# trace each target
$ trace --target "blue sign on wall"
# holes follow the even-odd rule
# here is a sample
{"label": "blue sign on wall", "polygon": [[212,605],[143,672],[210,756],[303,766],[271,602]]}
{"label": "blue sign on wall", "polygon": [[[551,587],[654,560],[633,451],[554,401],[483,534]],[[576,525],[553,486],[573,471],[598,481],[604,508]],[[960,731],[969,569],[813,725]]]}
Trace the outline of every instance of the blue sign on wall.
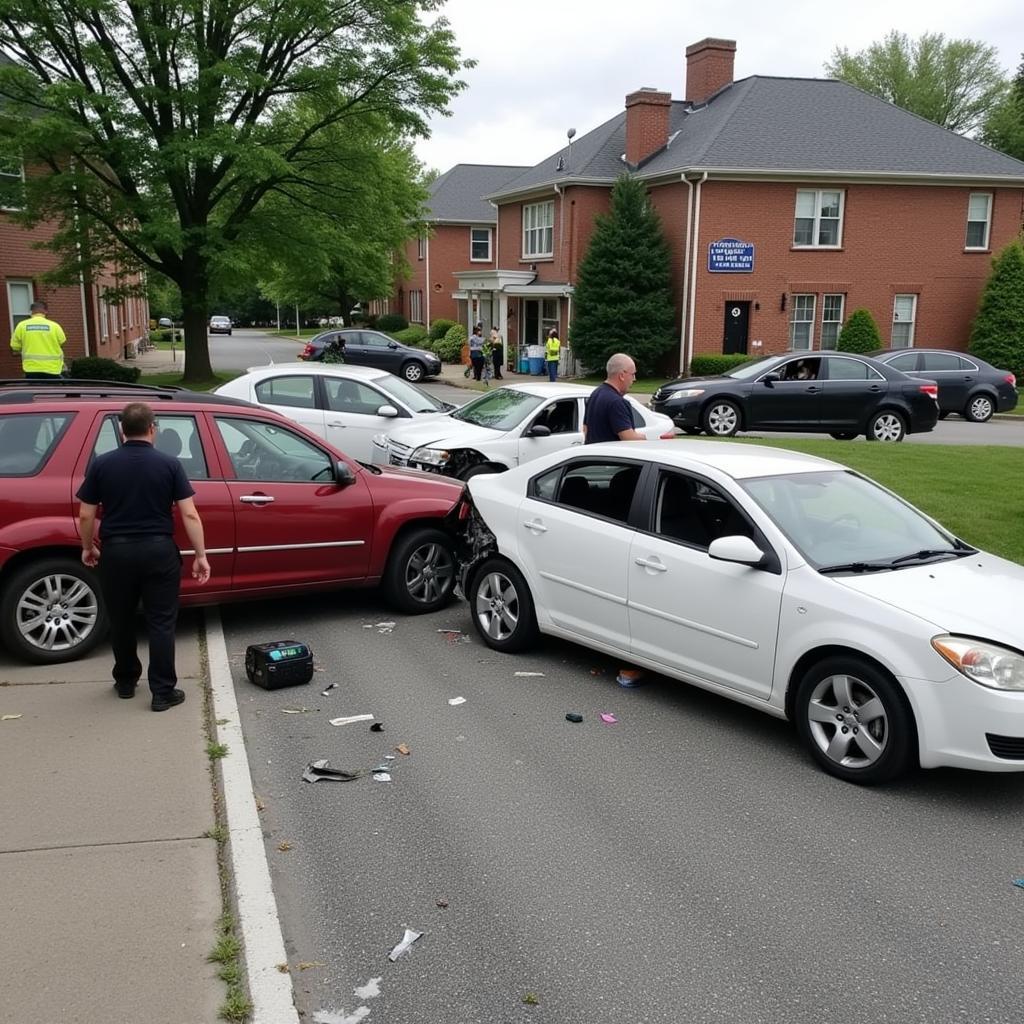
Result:
{"label": "blue sign on wall", "polygon": [[725,238],[709,242],[708,253],[708,271],[712,273],[749,273],[753,271],[754,265],[754,244],[741,241],[735,238]]}

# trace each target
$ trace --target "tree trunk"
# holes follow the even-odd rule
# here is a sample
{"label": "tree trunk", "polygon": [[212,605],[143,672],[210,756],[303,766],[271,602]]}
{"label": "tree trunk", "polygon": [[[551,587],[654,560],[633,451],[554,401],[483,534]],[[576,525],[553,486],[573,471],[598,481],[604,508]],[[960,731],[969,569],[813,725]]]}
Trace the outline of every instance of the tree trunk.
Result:
{"label": "tree trunk", "polygon": [[214,377],[210,360],[207,328],[209,311],[208,287],[204,267],[199,272],[190,276],[188,280],[180,282],[184,331],[184,360],[183,383],[199,384],[208,382]]}

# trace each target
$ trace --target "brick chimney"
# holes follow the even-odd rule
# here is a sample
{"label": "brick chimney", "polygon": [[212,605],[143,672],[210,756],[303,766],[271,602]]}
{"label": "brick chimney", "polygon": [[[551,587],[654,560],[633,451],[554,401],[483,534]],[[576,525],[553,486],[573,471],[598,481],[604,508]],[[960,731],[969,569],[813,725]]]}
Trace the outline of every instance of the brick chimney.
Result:
{"label": "brick chimney", "polygon": [[736,42],[731,40],[708,38],[686,47],[687,70],[685,99],[692,103],[702,103],[717,91],[733,82]]}
{"label": "brick chimney", "polygon": [[671,95],[646,86],[626,96],[625,102],[626,112],[626,161],[634,167],[667,144],[669,135]]}

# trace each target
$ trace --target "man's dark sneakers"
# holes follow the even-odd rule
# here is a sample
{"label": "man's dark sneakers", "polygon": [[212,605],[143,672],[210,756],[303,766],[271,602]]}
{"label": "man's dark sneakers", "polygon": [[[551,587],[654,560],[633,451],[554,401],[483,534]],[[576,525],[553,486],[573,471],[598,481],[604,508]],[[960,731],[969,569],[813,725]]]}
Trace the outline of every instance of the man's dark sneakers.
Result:
{"label": "man's dark sneakers", "polygon": [[130,699],[134,697],[137,686],[137,684],[133,684],[125,686],[115,683],[114,686],[115,691],[118,697],[122,699]]}
{"label": "man's dark sneakers", "polygon": [[178,689],[173,689],[166,693],[153,697],[151,707],[153,712],[161,712],[180,704],[185,701],[185,691]]}

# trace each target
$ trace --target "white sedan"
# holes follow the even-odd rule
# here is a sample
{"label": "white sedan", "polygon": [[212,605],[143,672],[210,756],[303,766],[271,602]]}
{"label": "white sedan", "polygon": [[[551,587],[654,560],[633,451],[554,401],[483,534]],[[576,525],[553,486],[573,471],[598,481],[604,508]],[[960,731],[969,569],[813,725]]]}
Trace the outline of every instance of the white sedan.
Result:
{"label": "white sedan", "polygon": [[474,507],[470,527],[473,553],[463,570],[463,586],[477,631],[490,648],[512,652],[534,647],[540,632],[562,637],[791,720],[811,754],[826,771],[851,782],[872,783],[893,778],[914,764],[1009,772],[1024,769],[1024,568],[973,548],[891,492],[838,464],[797,453],[745,445],[679,441],[672,444],[616,443],[571,450],[496,477],[477,477],[468,485]]}
{"label": "white sedan", "polygon": [[[478,475],[498,473],[548,454],[583,444],[582,428],[585,400],[595,388],[579,384],[539,382],[511,384],[485,393],[445,417],[428,422],[394,424],[374,441],[373,462],[434,471],[466,480]],[[634,427],[650,440],[675,437],[675,427],[669,417],[646,408],[630,396],[626,396],[633,413]]]}
{"label": "white sedan", "polygon": [[301,424],[356,460],[370,462],[373,438],[384,429],[400,422],[441,417],[453,407],[387,371],[352,365],[297,362],[249,368],[245,374],[215,389],[215,393],[266,406]]}

